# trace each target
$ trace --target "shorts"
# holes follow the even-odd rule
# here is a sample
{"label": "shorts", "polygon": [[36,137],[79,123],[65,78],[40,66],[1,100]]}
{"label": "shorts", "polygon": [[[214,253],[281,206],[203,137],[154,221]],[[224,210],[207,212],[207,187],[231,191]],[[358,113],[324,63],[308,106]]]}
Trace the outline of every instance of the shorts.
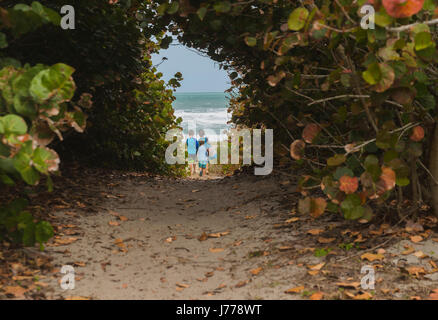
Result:
{"label": "shorts", "polygon": [[207,162],[205,161],[200,161],[199,163],[199,167],[203,169],[205,169],[207,164]]}
{"label": "shorts", "polygon": [[188,164],[195,164],[197,159],[197,158],[196,154],[188,154]]}

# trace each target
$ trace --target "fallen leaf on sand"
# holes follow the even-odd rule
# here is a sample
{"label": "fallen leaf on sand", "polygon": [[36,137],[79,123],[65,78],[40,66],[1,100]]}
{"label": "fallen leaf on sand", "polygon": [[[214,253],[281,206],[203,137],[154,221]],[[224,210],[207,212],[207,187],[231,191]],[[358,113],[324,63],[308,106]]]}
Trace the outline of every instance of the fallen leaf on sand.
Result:
{"label": "fallen leaf on sand", "polygon": [[293,218],[288,219],[284,222],[287,224],[295,222],[301,219],[297,217],[293,217]]}
{"label": "fallen leaf on sand", "polygon": [[347,288],[352,288],[356,289],[360,286],[360,282],[339,282],[334,284],[338,285],[336,286]]}
{"label": "fallen leaf on sand", "polygon": [[438,289],[434,289],[433,291],[432,289],[432,292],[429,297],[429,300],[438,300]]}
{"label": "fallen leaf on sand", "polygon": [[181,288],[189,288],[190,286],[190,285],[182,283],[176,283],[176,287],[177,286]]}
{"label": "fallen leaf on sand", "polygon": [[290,246],[281,246],[277,248],[281,251],[284,251],[289,250],[294,248]]}
{"label": "fallen leaf on sand", "polygon": [[226,235],[230,233],[229,231],[224,231],[226,232],[221,232],[208,234],[208,237],[213,238],[219,238]]}
{"label": "fallen leaf on sand", "polygon": [[128,284],[122,284],[122,289],[124,289],[128,288]]}
{"label": "fallen leaf on sand", "polygon": [[121,224],[119,222],[115,221],[109,221],[108,224],[112,226],[118,226]]}
{"label": "fallen leaf on sand", "polygon": [[5,294],[11,294],[15,296],[16,298],[20,298],[24,297],[24,293],[28,290],[20,286],[6,286],[8,287],[4,287]]}
{"label": "fallen leaf on sand", "polygon": [[176,241],[176,237],[174,235],[173,237],[169,237],[165,239],[165,242],[170,243],[174,241],[175,239]]}
{"label": "fallen leaf on sand", "polygon": [[364,294],[359,294],[353,297],[355,298],[352,299],[357,300],[368,300],[372,298],[372,295],[370,293],[366,292],[362,293]]}
{"label": "fallen leaf on sand", "polygon": [[224,250],[224,248],[210,248],[209,251],[213,253],[217,253],[225,251]]}
{"label": "fallen leaf on sand", "polygon": [[114,216],[119,216],[119,213],[115,212],[116,211],[109,210],[108,213]]}
{"label": "fallen leaf on sand", "polygon": [[65,245],[70,244],[78,240],[77,238],[71,237],[69,238],[59,239],[55,239],[55,245],[57,246],[61,245]]}
{"label": "fallen leaf on sand", "polygon": [[323,292],[316,292],[312,294],[309,298],[311,300],[321,300],[323,298],[324,294]]}
{"label": "fallen leaf on sand", "polygon": [[329,238],[319,237],[318,240],[319,243],[325,244],[333,242],[333,241],[337,239],[335,238]]}
{"label": "fallen leaf on sand", "polygon": [[412,247],[408,246],[405,251],[402,252],[403,255],[408,255],[414,252],[416,250]]}
{"label": "fallen leaf on sand", "polygon": [[200,241],[204,241],[208,239],[208,235],[204,232],[202,234],[198,239]]}
{"label": "fallen leaf on sand", "polygon": [[325,264],[324,262],[316,265],[308,265],[307,267],[311,270],[321,270],[322,268]]}
{"label": "fallen leaf on sand", "polygon": [[128,218],[126,216],[120,215],[118,218],[122,221],[128,221]]}
{"label": "fallen leaf on sand", "polygon": [[417,243],[422,241],[423,239],[423,237],[416,235],[418,236],[411,236],[410,239],[412,242]]}
{"label": "fallen leaf on sand", "polygon": [[201,191],[197,189],[194,190],[192,190],[192,193],[195,193]]}
{"label": "fallen leaf on sand", "polygon": [[304,290],[305,287],[303,286],[298,286],[300,287],[296,287],[286,290],[285,293],[299,293]]}
{"label": "fallen leaf on sand", "polygon": [[312,270],[308,271],[308,274],[312,276],[314,276],[318,274],[319,272],[319,270]]}
{"label": "fallen leaf on sand", "polygon": [[258,268],[250,270],[250,273],[254,275],[255,275],[259,274],[262,270],[262,267],[258,267]]}
{"label": "fallen leaf on sand", "polygon": [[307,233],[313,235],[318,235],[324,232],[324,230],[322,229],[310,229],[312,230],[308,230]]}
{"label": "fallen leaf on sand", "polygon": [[241,281],[234,286],[237,288],[239,288],[245,286],[248,282],[248,280],[243,280],[245,281]]}
{"label": "fallen leaf on sand", "polygon": [[80,267],[85,267],[86,265],[86,263],[84,262],[75,262],[74,265]]}
{"label": "fallen leaf on sand", "polygon": [[246,218],[244,219],[253,219],[257,216],[255,215],[251,215],[253,216],[249,215],[248,215],[244,217]]}
{"label": "fallen leaf on sand", "polygon": [[429,256],[423,252],[424,251],[420,251],[422,250],[415,252],[413,255],[420,259],[426,258]]}
{"label": "fallen leaf on sand", "polygon": [[367,259],[366,260],[373,262],[371,261],[378,260],[383,260],[384,258],[385,257],[381,254],[378,254],[366,253],[362,255],[361,254],[361,259],[363,260]]}
{"label": "fallen leaf on sand", "polygon": [[426,274],[426,272],[424,268],[422,267],[414,266],[406,269],[410,275],[416,275],[414,276],[419,277],[420,274]]}
{"label": "fallen leaf on sand", "polygon": [[90,297],[76,296],[71,296],[64,299],[67,300],[91,300],[91,298]]}

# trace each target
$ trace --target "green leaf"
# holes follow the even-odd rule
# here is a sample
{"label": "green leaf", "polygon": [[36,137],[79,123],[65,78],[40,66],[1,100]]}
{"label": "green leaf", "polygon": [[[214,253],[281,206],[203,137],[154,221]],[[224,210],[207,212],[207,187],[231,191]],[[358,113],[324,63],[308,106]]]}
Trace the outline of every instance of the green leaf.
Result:
{"label": "green leaf", "polygon": [[248,46],[253,47],[257,44],[257,39],[254,37],[245,37],[245,42]]}
{"label": "green leaf", "polygon": [[390,16],[383,10],[375,13],[375,24],[381,27],[386,27],[395,21],[394,20],[391,16]]}
{"label": "green leaf", "polygon": [[204,18],[207,12],[207,8],[206,7],[202,7],[197,10],[197,14],[200,20],[203,21]]}
{"label": "green leaf", "polygon": [[166,3],[162,3],[164,4],[159,5],[157,9],[157,12],[159,16],[163,16],[165,13],[168,6],[168,4]]}
{"label": "green leaf", "polygon": [[6,40],[6,35],[4,33],[0,32],[0,49],[4,49],[4,48],[8,47],[7,38]]}
{"label": "green leaf", "polygon": [[179,2],[173,1],[170,5],[168,9],[167,8],[167,13],[173,15],[171,14],[175,14],[178,11],[179,7]]}
{"label": "green leaf", "polygon": [[54,233],[53,229],[49,222],[45,221],[41,221],[36,224],[35,231],[35,238],[37,242],[41,244],[46,242],[51,238],[53,237]]}
{"label": "green leaf", "polygon": [[375,84],[379,83],[382,78],[382,74],[379,66],[378,63],[373,63],[368,66],[367,70],[362,73],[362,76],[365,81],[371,85],[375,85]]}
{"label": "green leaf", "polygon": [[423,50],[427,48],[435,46],[435,44],[433,40],[432,39],[432,35],[428,32],[421,32],[415,35],[415,50],[418,51]]}
{"label": "green leaf", "polygon": [[222,2],[217,3],[213,6],[216,12],[221,13],[225,13],[231,10],[231,6],[230,2],[226,1],[222,1]]}
{"label": "green leaf", "polygon": [[26,122],[19,116],[11,114],[10,114],[8,115],[7,115],[2,118],[3,128],[4,133],[9,134],[11,134],[22,135],[26,133],[28,129]]}
{"label": "green leaf", "polygon": [[305,8],[297,8],[289,15],[288,22],[288,26],[290,30],[297,31],[301,30],[305,25],[309,14],[308,10]]}
{"label": "green leaf", "polygon": [[346,156],[342,154],[336,154],[336,155],[327,159],[327,164],[330,166],[337,166],[345,162],[346,160]]}

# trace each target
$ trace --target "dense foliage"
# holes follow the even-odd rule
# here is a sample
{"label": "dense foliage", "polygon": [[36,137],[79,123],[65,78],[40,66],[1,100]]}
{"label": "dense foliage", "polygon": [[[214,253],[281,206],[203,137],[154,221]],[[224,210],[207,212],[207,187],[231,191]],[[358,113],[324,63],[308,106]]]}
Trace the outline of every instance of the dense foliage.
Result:
{"label": "dense foliage", "polygon": [[[179,124],[170,105],[174,98],[170,87],[179,87],[180,73],[168,83],[163,82],[151,63],[150,55],[158,50],[160,44],[164,45],[161,31],[146,36],[140,31],[139,22],[125,3],[111,3],[104,1],[76,1],[74,5],[75,11],[75,30],[60,28],[62,1],[24,1],[20,4],[10,1],[3,2],[1,11],[0,54],[0,189],[7,191],[6,186],[21,180],[30,185],[37,185],[44,174],[50,191],[53,185],[49,174],[58,172],[60,159],[71,159],[115,167],[145,169],[158,172],[175,173],[174,169],[166,165],[163,154],[169,142],[164,140],[163,133]],[[54,233],[48,223],[35,221],[29,213],[25,211],[26,200],[14,200],[0,210],[0,236],[7,234],[9,238],[25,245],[46,241]]]}
{"label": "dense foliage", "polygon": [[[326,210],[342,213],[346,219],[369,219],[373,216],[372,203],[383,204],[398,191],[398,210],[407,198],[415,209],[423,205],[425,200],[437,199],[436,183],[438,142],[434,137],[436,105],[435,88],[437,79],[436,22],[435,16],[437,0],[385,0],[381,1],[323,0],[293,1],[270,0],[230,1],[186,1],[160,1],[154,25],[160,25],[179,36],[180,42],[204,52],[230,70],[234,88],[240,93],[233,101],[233,121],[252,127],[266,127],[276,129],[277,154],[285,156],[288,151],[298,164],[307,164],[312,170],[312,174],[306,175],[301,179],[301,191],[307,197],[300,202],[300,210],[319,217]],[[370,3],[375,9],[375,28],[363,29],[360,24],[362,19],[361,7]],[[309,197],[309,191],[319,187],[327,197]],[[433,193],[428,192],[427,181],[429,177]]]}

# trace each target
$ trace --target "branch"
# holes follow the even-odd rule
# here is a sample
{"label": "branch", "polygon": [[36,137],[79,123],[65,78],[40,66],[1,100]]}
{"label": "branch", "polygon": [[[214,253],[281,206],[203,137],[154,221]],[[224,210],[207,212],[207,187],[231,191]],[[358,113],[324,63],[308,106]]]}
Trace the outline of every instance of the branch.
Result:
{"label": "branch", "polygon": [[354,95],[344,94],[346,95],[341,95],[327,98],[318,100],[314,100],[314,101],[308,104],[308,106],[319,103],[321,103],[337,99],[346,98],[367,98],[371,97],[368,95]]}
{"label": "branch", "polygon": [[399,27],[395,27],[389,28],[391,27],[386,27],[386,30],[392,32],[400,32],[408,30],[413,27],[420,24],[433,25],[438,24],[438,19],[434,19],[432,20],[426,21],[413,23],[413,24],[404,25]]}

